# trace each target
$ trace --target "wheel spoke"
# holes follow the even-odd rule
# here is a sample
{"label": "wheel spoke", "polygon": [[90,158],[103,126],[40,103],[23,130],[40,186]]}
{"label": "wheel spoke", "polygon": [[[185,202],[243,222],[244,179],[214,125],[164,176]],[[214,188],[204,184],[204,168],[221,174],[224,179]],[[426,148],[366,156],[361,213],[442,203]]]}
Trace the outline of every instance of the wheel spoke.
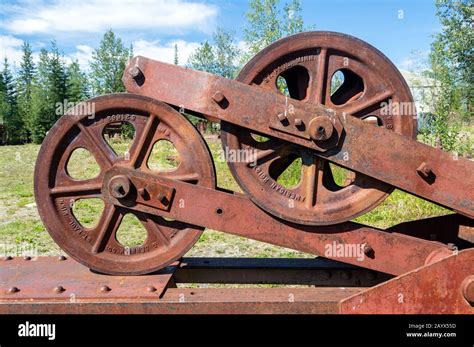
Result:
{"label": "wheel spoke", "polygon": [[360,100],[355,102],[343,111],[347,114],[353,115],[370,107],[378,105],[380,109],[380,103],[388,99],[393,95],[393,91],[389,90],[367,97],[364,97]]}
{"label": "wheel spoke", "polygon": [[328,57],[327,48],[321,48],[315,72],[311,71],[312,74],[310,79],[309,98],[309,102],[325,103],[325,94],[327,75]]}
{"label": "wheel spoke", "polygon": [[324,192],[325,188],[323,185],[324,161],[316,156],[310,154],[307,156],[303,156],[302,177],[302,182],[301,187],[306,198],[305,200],[305,204],[307,208],[311,208],[315,206],[319,197],[319,201]]}
{"label": "wheel spoke", "polygon": [[103,139],[99,139],[91,132],[79,121],[77,124],[82,134],[86,137],[88,145],[90,146],[90,151],[94,156],[99,163],[102,163],[102,167],[109,168],[113,165],[113,160],[109,156],[107,149],[106,151],[105,143]]}
{"label": "wheel spoke", "polygon": [[166,247],[170,246],[170,239],[168,235],[165,231],[160,224],[158,224],[156,220],[149,215],[141,212],[136,212],[136,216],[140,221],[147,231],[148,235],[146,243],[151,244],[155,242],[161,245],[165,245]]}
{"label": "wheel spoke", "polygon": [[96,234],[97,235],[93,242],[92,251],[93,254],[96,254],[103,250],[105,245],[109,242],[110,239],[113,238],[121,223],[123,218],[123,213],[113,205],[109,205],[108,207],[104,209],[104,212],[100,222],[99,223],[99,228]]}
{"label": "wheel spoke", "polygon": [[59,186],[55,187],[50,190],[51,195],[56,196],[67,197],[71,197],[90,198],[97,197],[101,195],[101,191],[102,185],[100,182],[90,183],[78,184]]}
{"label": "wheel spoke", "polygon": [[282,144],[278,144],[273,148],[271,148],[257,151],[252,162],[248,163],[247,165],[251,167],[255,166],[255,164],[259,165],[263,165],[267,166],[268,165],[273,161],[281,157],[285,152],[286,147]]}
{"label": "wheel spoke", "polygon": [[152,142],[158,122],[158,118],[154,115],[150,114],[145,124],[137,141],[135,149],[130,159],[130,165],[135,168],[141,167],[144,163],[153,141]]}

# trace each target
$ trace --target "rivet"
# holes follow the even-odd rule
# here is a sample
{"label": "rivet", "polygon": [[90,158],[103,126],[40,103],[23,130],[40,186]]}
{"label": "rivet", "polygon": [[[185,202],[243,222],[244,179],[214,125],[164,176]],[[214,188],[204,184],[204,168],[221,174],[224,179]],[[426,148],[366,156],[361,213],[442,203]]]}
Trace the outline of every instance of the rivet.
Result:
{"label": "rivet", "polygon": [[100,290],[102,293],[106,293],[111,291],[111,288],[109,286],[105,285],[101,287]]}
{"label": "rivet", "polygon": [[148,292],[155,292],[158,290],[153,286],[149,286],[146,288]]}
{"label": "rivet", "polygon": [[65,291],[65,288],[61,286],[57,286],[53,288],[54,293],[55,293],[59,294]]}
{"label": "rivet", "polygon": [[12,294],[16,293],[20,291],[20,289],[16,287],[12,287],[8,289],[7,292],[8,294]]}
{"label": "rivet", "polygon": [[61,256],[58,256],[58,260],[61,261],[67,260],[67,257],[63,255],[59,255]]}
{"label": "rivet", "polygon": [[24,258],[23,256],[24,260],[28,261],[32,259],[31,256],[24,256]]}
{"label": "rivet", "polygon": [[10,256],[6,256],[2,258],[4,259],[2,260],[8,261],[13,259],[14,258]]}

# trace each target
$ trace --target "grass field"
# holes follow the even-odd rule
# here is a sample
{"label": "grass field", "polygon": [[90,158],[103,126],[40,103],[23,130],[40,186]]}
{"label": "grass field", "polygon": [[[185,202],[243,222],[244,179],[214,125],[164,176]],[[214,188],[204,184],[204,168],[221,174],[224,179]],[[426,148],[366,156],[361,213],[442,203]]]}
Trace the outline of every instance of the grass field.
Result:
{"label": "grass field", "polygon": [[[36,249],[40,255],[62,253],[52,240],[40,221],[36,208],[33,192],[33,172],[39,145],[28,144],[20,146],[0,146],[0,242],[9,254],[15,245],[27,245]],[[206,230],[201,238],[188,255],[199,256],[223,256],[228,257],[237,256],[260,257],[312,257],[310,255],[210,230]],[[397,190],[380,206],[363,216],[356,219],[356,221],[376,227],[385,228],[405,221],[444,214],[448,211],[440,207]],[[220,140],[207,140],[215,159],[219,187],[235,190],[240,190],[230,173],[226,163],[219,157]],[[100,215],[101,201],[90,201],[84,200],[74,205],[74,213],[80,222],[87,226],[95,225]],[[139,221],[131,217],[125,220],[119,232],[119,241],[128,246],[139,244],[143,239],[144,231]],[[80,178],[97,174],[94,159],[89,156],[87,152],[78,152],[73,164],[69,169],[71,174]],[[153,165],[160,167],[173,167],[179,159],[171,146],[165,147],[153,154]],[[125,153],[128,143],[118,141],[111,144],[117,152]],[[285,179],[291,180],[295,178],[291,174]]]}

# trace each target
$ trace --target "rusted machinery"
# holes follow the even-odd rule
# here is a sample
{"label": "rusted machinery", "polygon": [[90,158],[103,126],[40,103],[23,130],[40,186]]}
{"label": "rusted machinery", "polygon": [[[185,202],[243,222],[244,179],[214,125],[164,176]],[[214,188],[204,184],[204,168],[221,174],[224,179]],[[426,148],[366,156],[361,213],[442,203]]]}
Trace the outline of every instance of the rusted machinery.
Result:
{"label": "rusted machinery", "polygon": [[[474,207],[474,164],[468,160],[416,142],[416,114],[413,107],[406,112],[393,112],[393,105],[414,105],[411,93],[403,78],[391,62],[373,47],[353,37],[331,32],[308,32],[280,40],[261,51],[243,69],[235,81],[138,56],[130,61],[122,79],[129,93],[105,95],[89,100],[96,107],[93,116],[78,105],[62,117],[49,132],[40,150],[35,173],[35,194],[40,215],[51,236],[71,257],[96,273],[91,273],[72,261],[43,260],[35,265],[41,283],[41,266],[49,269],[43,278],[46,288],[59,286],[57,275],[67,278],[71,286],[102,288],[93,298],[84,294],[81,309],[90,312],[198,312],[327,312],[362,313],[389,312],[474,313],[474,250],[472,246]],[[186,289],[171,288],[192,260],[180,261],[199,238],[205,227],[333,259],[348,267],[333,270],[297,266],[300,272],[308,271],[308,283],[329,288],[192,289],[181,302],[179,295]],[[452,210],[456,214],[404,223],[383,231],[350,221],[379,205],[395,187]],[[226,153],[247,153],[247,160],[227,160],[231,171],[244,194],[217,188],[213,161],[205,141],[181,111],[221,123],[221,142]],[[129,122],[135,129],[135,139],[128,156],[120,157],[104,141],[103,133],[106,126],[117,121]],[[66,169],[71,153],[78,148],[85,148],[93,154],[101,169],[97,178],[81,181],[72,179]],[[129,249],[118,243],[115,233],[126,213],[134,214],[146,228],[148,237],[143,245]],[[146,165],[153,145],[160,140],[171,141],[179,153],[179,166],[173,170],[155,172]],[[96,228],[84,228],[75,218],[71,207],[75,200],[99,197],[106,207]],[[74,312],[73,306],[61,303],[71,290],[63,286],[36,301],[23,310]],[[292,187],[282,186],[277,179],[298,157],[302,164],[300,183]],[[2,295],[1,300],[4,310],[37,294],[19,291]],[[267,283],[263,275],[269,266],[244,266],[257,283]],[[327,251],[331,245],[358,246],[364,256]],[[14,259],[1,267],[4,273],[26,269],[21,260]],[[342,183],[334,178],[330,162],[350,171]],[[342,87],[331,93],[331,78],[337,71],[343,75]],[[354,271],[361,271],[374,281],[355,280]],[[211,270],[201,263],[201,278],[212,277]],[[220,275],[233,273],[228,264],[220,266]],[[132,306],[110,306],[111,298]],[[338,283],[330,273],[346,273]],[[125,282],[144,291],[123,288]],[[319,271],[311,280],[310,272]],[[124,291],[114,291],[114,284]],[[295,295],[288,301],[289,292]]]}

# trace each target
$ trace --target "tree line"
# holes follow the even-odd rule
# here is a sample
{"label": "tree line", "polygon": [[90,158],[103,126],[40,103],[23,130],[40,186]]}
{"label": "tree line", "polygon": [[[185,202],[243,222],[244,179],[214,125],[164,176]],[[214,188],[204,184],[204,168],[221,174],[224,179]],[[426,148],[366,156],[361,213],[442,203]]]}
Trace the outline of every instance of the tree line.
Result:
{"label": "tree line", "polygon": [[[27,42],[22,46],[23,56],[18,70],[14,75],[6,58],[3,63],[3,68],[0,73],[0,142],[4,144],[16,144],[30,142],[41,143],[47,132],[61,115],[63,108],[99,94],[125,91],[121,79],[126,63],[133,55],[133,47],[127,47],[110,29],[104,35],[98,47],[93,52],[87,73],[82,70],[77,60],[67,63],[54,41],[49,50],[40,50],[38,63],[34,63],[31,45]],[[437,14],[443,26],[442,32],[436,36],[431,49],[427,74],[440,83],[441,87],[435,99],[437,115],[434,124],[434,129],[445,143],[449,141],[448,134],[452,133],[449,123],[455,117],[470,120],[472,116],[474,54],[473,8],[468,0],[436,0]],[[251,0],[247,11],[242,44],[238,44],[234,32],[218,27],[210,39],[203,42],[189,57],[186,66],[229,78],[234,78],[244,63],[264,47],[285,36],[311,29],[303,24],[301,0],[292,0],[283,4],[278,0]],[[174,50],[174,63],[179,64],[179,52],[176,44]],[[206,121],[188,116],[194,124],[202,125]]]}

